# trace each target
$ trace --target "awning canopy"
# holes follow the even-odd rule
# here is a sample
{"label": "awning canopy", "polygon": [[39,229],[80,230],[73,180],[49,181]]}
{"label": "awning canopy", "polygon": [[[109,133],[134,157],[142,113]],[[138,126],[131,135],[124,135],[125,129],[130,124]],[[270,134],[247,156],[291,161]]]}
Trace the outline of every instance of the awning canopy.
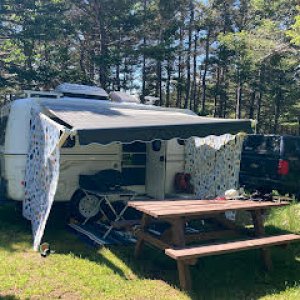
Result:
{"label": "awning canopy", "polygon": [[77,101],[65,100],[59,101],[47,101],[42,104],[46,113],[51,116],[60,120],[65,124],[69,125],[72,129],[76,130],[79,137],[79,141],[81,145],[86,145],[91,143],[108,144],[114,142],[128,143],[135,141],[169,140],[175,138],[186,139],[192,137],[202,137],[210,135],[221,135],[227,133],[235,134],[239,132],[251,133],[251,120],[223,119],[200,117],[189,111],[176,109],[147,106],[145,105],[112,103],[108,101],[76,100]]}

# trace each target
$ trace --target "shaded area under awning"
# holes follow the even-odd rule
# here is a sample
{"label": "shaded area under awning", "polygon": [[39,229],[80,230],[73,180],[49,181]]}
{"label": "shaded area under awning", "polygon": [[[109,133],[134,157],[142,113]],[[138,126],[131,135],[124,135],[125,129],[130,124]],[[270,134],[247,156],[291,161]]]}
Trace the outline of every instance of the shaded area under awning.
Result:
{"label": "shaded area under awning", "polygon": [[114,103],[106,101],[68,101],[60,103],[50,101],[42,104],[46,113],[53,117],[60,119],[63,123],[68,124],[72,129],[76,130],[79,137],[79,141],[81,145],[86,145],[91,143],[108,144],[114,142],[128,143],[134,141],[169,140],[175,138],[186,139],[192,137],[202,137],[210,135],[220,135],[228,133],[235,134],[241,132],[252,133],[251,120],[220,119],[214,118],[200,117],[186,110],[174,109],[141,105],[134,105]]}

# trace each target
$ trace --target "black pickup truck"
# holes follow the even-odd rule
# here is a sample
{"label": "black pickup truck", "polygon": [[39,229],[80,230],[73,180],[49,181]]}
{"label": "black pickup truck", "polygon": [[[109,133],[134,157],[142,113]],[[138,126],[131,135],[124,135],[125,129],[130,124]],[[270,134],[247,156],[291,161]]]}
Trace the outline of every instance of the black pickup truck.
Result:
{"label": "black pickup truck", "polygon": [[266,193],[275,190],[282,194],[286,194],[287,193],[296,195],[297,198],[300,199],[300,137],[294,136],[264,135],[248,135],[245,140],[243,146],[241,162],[240,179],[240,184],[250,191],[257,190]]}

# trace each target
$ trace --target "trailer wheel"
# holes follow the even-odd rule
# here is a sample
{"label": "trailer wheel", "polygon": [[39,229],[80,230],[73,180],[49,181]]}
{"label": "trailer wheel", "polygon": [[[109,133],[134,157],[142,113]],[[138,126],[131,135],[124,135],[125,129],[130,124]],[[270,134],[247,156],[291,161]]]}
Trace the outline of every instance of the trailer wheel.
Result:
{"label": "trailer wheel", "polygon": [[78,221],[83,222],[88,219],[89,221],[93,221],[98,220],[101,216],[99,205],[98,207],[99,199],[96,195],[89,195],[87,196],[83,191],[79,190],[77,190],[71,199],[71,216],[78,220]]}

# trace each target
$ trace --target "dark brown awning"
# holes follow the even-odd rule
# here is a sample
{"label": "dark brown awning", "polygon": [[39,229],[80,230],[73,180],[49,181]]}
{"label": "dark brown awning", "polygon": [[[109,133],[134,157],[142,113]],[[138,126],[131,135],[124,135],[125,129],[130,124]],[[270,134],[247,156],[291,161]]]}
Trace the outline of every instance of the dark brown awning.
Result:
{"label": "dark brown awning", "polygon": [[210,135],[221,135],[227,133],[235,134],[239,132],[244,132],[248,133],[252,132],[250,120],[221,119],[213,118],[200,117],[186,110],[173,109],[141,105],[112,103],[107,101],[78,100],[74,101],[66,100],[61,100],[61,104],[57,101],[51,103],[51,101],[43,103],[46,113],[58,119],[67,124],[78,133],[80,144],[85,145],[92,143],[108,144],[114,142],[128,143],[135,141],[169,140],[175,138],[186,139],[192,137],[202,137]]}

